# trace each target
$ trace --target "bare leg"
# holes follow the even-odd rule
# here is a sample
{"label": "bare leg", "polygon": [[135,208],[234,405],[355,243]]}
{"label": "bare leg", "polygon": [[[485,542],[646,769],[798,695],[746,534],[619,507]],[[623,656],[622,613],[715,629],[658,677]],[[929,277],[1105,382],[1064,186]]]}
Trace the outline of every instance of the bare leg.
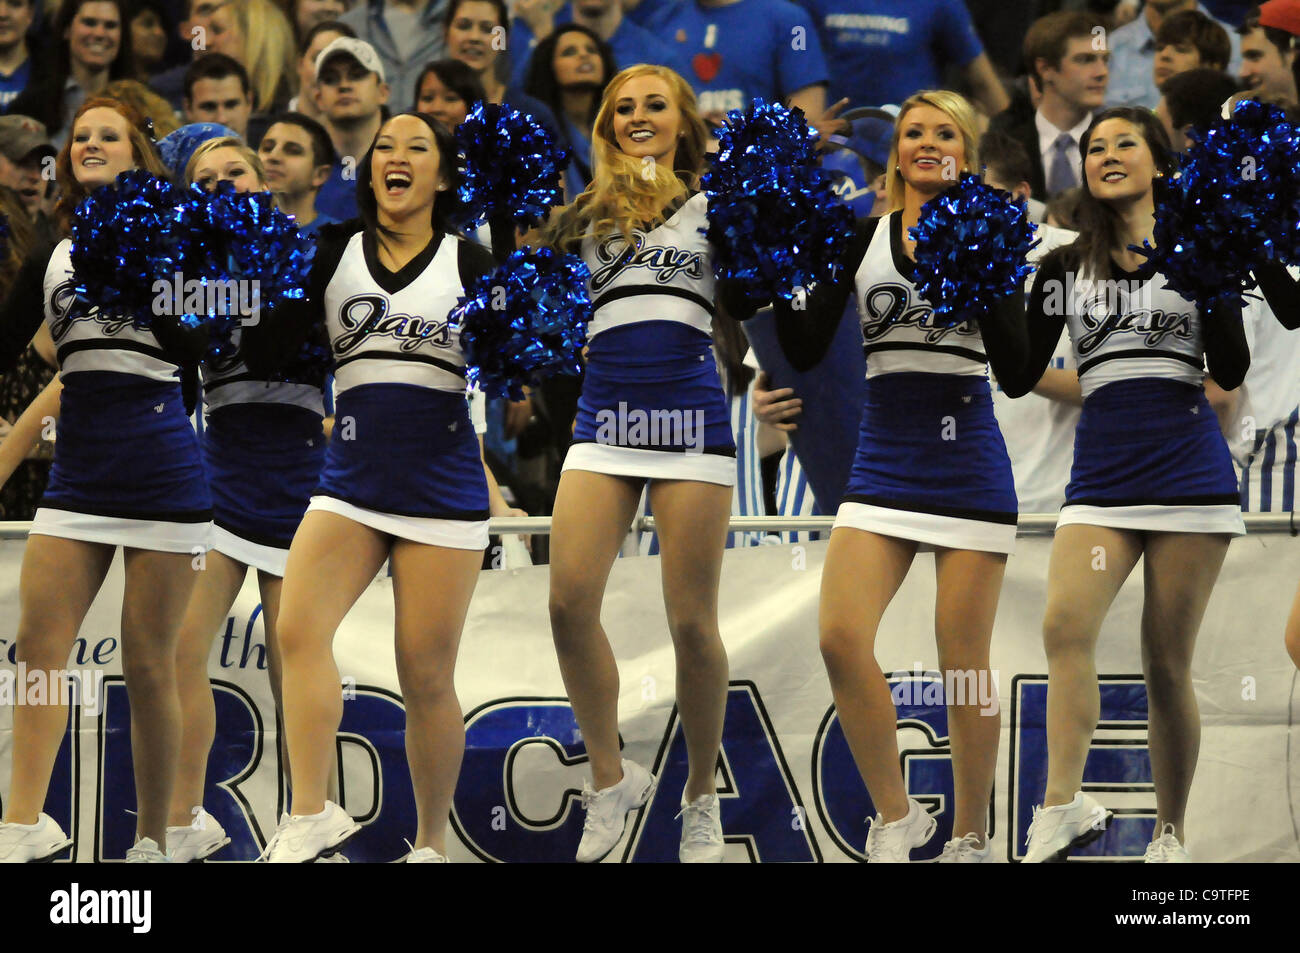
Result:
{"label": "bare leg", "polygon": [[165,845],[165,835],[181,739],[181,711],[176,678],[176,648],[181,624],[198,575],[192,555],[124,548],[125,576],[122,616],[123,672],[131,708],[132,751],[137,797],[137,833],[140,838],[150,837],[161,847]]}
{"label": "bare leg", "polygon": [[715,778],[722,736],[728,688],[728,662],[718,625],[718,592],[732,496],[732,487],[691,481],[653,481],[650,488],[651,505],[658,525],[664,597],[676,658],[676,695],[688,752],[689,772],[684,794],[687,801],[715,792]]}
{"label": "bare leg", "polygon": [[1048,807],[1070,803],[1081,787],[1085,761],[1101,710],[1094,649],[1107,610],[1142,553],[1142,540],[1138,533],[1081,524],[1070,524],[1057,529],[1049,565],[1047,603],[1044,625],[1044,645],[1048,662],[1047,736],[1049,755],[1048,778],[1043,804]]}
{"label": "bare leg", "polygon": [[177,773],[169,815],[169,826],[187,826],[193,821],[192,808],[202,805],[208,759],[215,736],[215,705],[209,678],[208,666],[213,640],[228,616],[247,571],[244,565],[212,549],[207,553],[205,569],[199,574],[181,625],[177,648],[177,683],[182,723]]}
{"label": "bare leg", "polygon": [[463,715],[454,687],[455,664],[461,634],[482,562],[482,551],[427,546],[399,539],[394,545],[392,562],[396,608],[396,645],[398,673],[406,712],[406,750],[415,796],[418,821],[415,848],[429,847],[446,854],[446,828],[463,755],[465,731]]}
{"label": "bare leg", "polygon": [[945,676],[945,685],[959,686],[966,698],[948,700],[955,801],[953,834],[958,837],[974,832],[983,846],[994,779],[1000,735],[1000,711],[995,693],[990,707],[984,707],[979,696],[980,687],[994,688],[990,667],[990,643],[1007,557],[997,553],[943,549],[936,552],[937,597],[935,622],[940,668]]}
{"label": "bare leg", "polygon": [[1174,825],[1176,835],[1182,841],[1185,810],[1198,758],[1201,727],[1191,673],[1193,646],[1231,538],[1224,535],[1176,533],[1151,533],[1146,543],[1145,590],[1142,625],[1142,657],[1149,702],[1149,747],[1158,811],[1155,835],[1158,839],[1166,823]]}
{"label": "bare leg", "polygon": [[618,667],[599,619],[607,578],[639,503],[640,489],[636,483],[614,476],[570,469],[561,476],[552,518],[549,612],[559,667],[590,760],[594,785],[599,791],[622,780],[621,756],[618,737]]}
{"label": "bare leg", "polygon": [[881,617],[906,576],[917,549],[917,543],[841,526],[832,532],[823,571],[819,613],[820,649],[828,672],[839,722],[877,811],[886,823],[906,818],[910,809],[900,766],[897,739],[897,712],[888,684],[874,654],[874,644]]}
{"label": "bare leg", "polygon": [[333,656],[332,643],[337,627],[376,573],[390,550],[390,537],[340,515],[322,511],[308,511],[291,545],[276,626],[282,670],[282,692],[288,748],[293,772],[292,814],[309,816],[323,811],[334,759],[334,742],[342,715],[341,678]]}
{"label": "bare leg", "polygon": [[[20,579],[20,617],[17,636],[17,659],[29,669],[50,672],[64,669],[79,628],[107,573],[115,547],[43,535],[31,535],[25,550]],[[11,785],[3,821],[10,823],[35,824],[44,805],[54,762],[67,727],[67,706],[56,703],[62,695],[56,694],[50,704],[14,706]]]}

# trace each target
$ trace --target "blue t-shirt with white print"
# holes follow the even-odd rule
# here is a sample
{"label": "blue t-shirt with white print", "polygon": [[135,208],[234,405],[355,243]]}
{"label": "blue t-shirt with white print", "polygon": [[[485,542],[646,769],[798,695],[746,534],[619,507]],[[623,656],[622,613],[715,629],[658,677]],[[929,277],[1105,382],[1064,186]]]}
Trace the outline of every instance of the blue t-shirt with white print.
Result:
{"label": "blue t-shirt with white print", "polygon": [[983,48],[963,0],[798,0],[814,16],[832,79],[827,97],[828,105],[846,96],[854,106],[899,104],[916,91],[941,87],[945,68],[950,65],[965,66],[982,54]]}

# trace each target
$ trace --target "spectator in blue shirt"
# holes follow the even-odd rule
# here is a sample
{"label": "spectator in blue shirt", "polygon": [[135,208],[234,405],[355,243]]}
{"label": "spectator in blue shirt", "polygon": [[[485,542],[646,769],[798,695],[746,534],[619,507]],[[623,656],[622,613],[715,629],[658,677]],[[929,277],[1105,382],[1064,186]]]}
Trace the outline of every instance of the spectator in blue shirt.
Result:
{"label": "spectator in blue shirt", "polygon": [[[1154,109],[1159,102],[1160,94],[1153,77],[1154,63],[1157,52],[1155,34],[1168,17],[1187,10],[1205,10],[1194,0],[1147,0],[1142,13],[1129,23],[1111,33],[1107,40],[1111,58],[1110,67],[1111,74],[1107,106],[1123,105],[1138,106]],[[1230,67],[1234,72],[1240,62],[1240,42],[1235,36],[1231,36],[1233,46]]]}
{"label": "spectator in blue shirt", "polygon": [[356,171],[361,159],[371,146],[383,121],[383,110],[390,97],[390,88],[386,82],[383,64],[371,44],[356,38],[338,37],[319,54],[316,65],[316,100],[326,129],[339,158],[316,199],[316,210],[342,222],[357,217]]}
{"label": "spectator in blue shirt", "polygon": [[0,0],[0,112],[4,111],[9,105],[27,86],[32,78],[32,58],[26,42],[26,33],[34,18],[34,0]]}
{"label": "spectator in blue shirt", "polygon": [[275,117],[258,146],[258,155],[264,165],[266,185],[274,195],[277,207],[294,217],[301,230],[313,233],[322,225],[335,221],[332,217],[320,213],[315,204],[321,188],[330,176],[337,159],[329,134],[320,123],[300,113],[288,112]]}
{"label": "spectator in blue shirt", "polygon": [[451,0],[444,25],[447,55],[466,64],[477,73],[490,103],[506,105],[516,110],[530,114],[559,136],[559,124],[549,108],[542,102],[527,94],[518,86],[507,84],[500,71],[502,54],[507,46],[509,19],[504,0]]}
{"label": "spectator in blue shirt", "polygon": [[815,18],[831,75],[828,99],[847,97],[856,104],[900,103],[918,90],[942,87],[946,67],[958,66],[972,89],[974,102],[990,117],[1006,109],[1010,102],[980,41],[963,0],[799,0]]}
{"label": "spectator in blue shirt", "polygon": [[801,108],[810,121],[821,117],[826,107],[826,85],[830,77],[813,17],[807,10],[784,0],[685,0],[664,8],[647,26],[674,46],[688,69],[682,75],[695,90],[701,116],[712,126],[720,125],[729,110],[742,109],[757,97]]}
{"label": "spectator in blue shirt", "polygon": [[510,45],[514,83],[526,86],[526,72],[532,49],[560,24],[571,22],[587,27],[611,47],[616,68],[642,63],[666,66],[684,76],[689,76],[689,65],[678,54],[672,44],[625,15],[621,0],[578,0],[575,4],[563,3],[559,0],[519,0],[514,9],[515,18],[511,26]]}

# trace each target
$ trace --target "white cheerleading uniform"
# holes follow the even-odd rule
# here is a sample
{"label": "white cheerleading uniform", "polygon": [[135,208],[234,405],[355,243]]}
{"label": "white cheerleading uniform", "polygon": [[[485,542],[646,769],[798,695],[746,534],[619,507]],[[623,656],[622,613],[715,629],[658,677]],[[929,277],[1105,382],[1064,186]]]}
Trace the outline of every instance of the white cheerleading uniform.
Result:
{"label": "white cheerleading uniform", "polygon": [[1077,278],[1058,260],[1039,271],[1030,305],[1031,365],[1041,366],[1041,352],[1058,337],[1062,323],[1067,324],[1085,405],[1077,429],[1071,479],[1057,527],[1076,523],[1130,530],[1244,534],[1231,459],[1203,390],[1205,342],[1199,309],[1169,289],[1160,273],[1149,279],[1117,270],[1113,279],[1099,283],[1084,272]]}
{"label": "white cheerleading uniform", "polygon": [[42,314],[55,344],[63,383],[58,438],[47,488],[33,521],[30,533],[148,550],[198,554],[207,550],[211,533],[212,503],[203,474],[197,438],[184,410],[179,359],[161,343],[158,333],[183,338],[164,315],[152,318],[159,333],[135,328],[132,318],[107,315],[76,297],[70,239],[57,243],[48,257],[31,258],[17,278],[0,323],[0,367],[10,363],[28,343]]}
{"label": "white cheerleading uniform", "polygon": [[390,272],[380,264],[372,235],[323,230],[308,296],[312,320],[323,323],[334,362],[335,423],[318,486],[307,508],[339,514],[392,536],[449,548],[484,549],[488,542],[488,495],[479,449],[466,398],[465,363],[457,329],[447,318],[469,283],[494,267],[490,253],[453,235],[437,234],[429,246],[398,272]]}
{"label": "white cheerleading uniform", "polygon": [[[1015,545],[1017,507],[1011,466],[993,412],[987,376],[988,360],[980,328],[972,321],[948,328],[936,322],[932,305],[918,294],[914,281],[914,265],[904,253],[900,212],[868,223],[854,236],[844,260],[858,303],[866,365],[867,386],[856,455],[834,525],[918,542],[921,549],[943,548],[1010,553]],[[839,317],[849,288],[847,278],[839,277],[832,287],[815,290],[808,310]],[[778,315],[790,311],[778,305]]]}
{"label": "white cheerleading uniform", "polygon": [[646,479],[686,479],[732,486],[736,481],[736,453],[728,407],[711,350],[711,329],[715,292],[711,248],[702,231],[707,228],[706,196],[697,192],[653,230],[633,232],[630,245],[619,233],[598,240],[588,235],[580,251],[592,274],[589,285],[593,308],[586,369],[572,443],[565,458],[564,468]]}

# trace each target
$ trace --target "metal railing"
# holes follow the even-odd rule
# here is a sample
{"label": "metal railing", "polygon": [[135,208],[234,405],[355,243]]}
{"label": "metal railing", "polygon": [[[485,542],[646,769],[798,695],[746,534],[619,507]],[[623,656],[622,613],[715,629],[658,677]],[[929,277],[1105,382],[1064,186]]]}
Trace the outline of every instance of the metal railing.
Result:
{"label": "metal railing", "polygon": [[[834,516],[755,516],[751,517],[731,517],[727,527],[733,531],[766,532],[801,531],[806,532],[829,531],[834,523]],[[524,534],[549,535],[551,531],[551,517],[503,517],[490,520],[490,531],[495,534]],[[1247,531],[1252,534],[1300,533],[1292,513],[1260,514],[1246,513],[1243,517]],[[1058,514],[1020,514],[1018,522],[1018,536],[1040,536],[1053,534]],[[0,522],[0,539],[21,539],[27,536],[31,523],[24,521]],[[654,531],[655,525],[654,517],[642,517],[634,522],[633,527],[641,531]]]}

